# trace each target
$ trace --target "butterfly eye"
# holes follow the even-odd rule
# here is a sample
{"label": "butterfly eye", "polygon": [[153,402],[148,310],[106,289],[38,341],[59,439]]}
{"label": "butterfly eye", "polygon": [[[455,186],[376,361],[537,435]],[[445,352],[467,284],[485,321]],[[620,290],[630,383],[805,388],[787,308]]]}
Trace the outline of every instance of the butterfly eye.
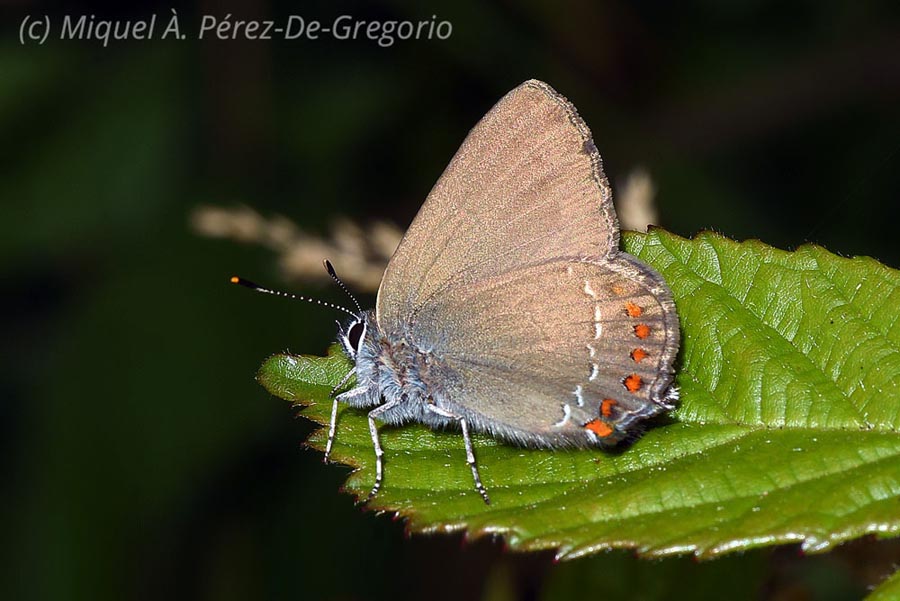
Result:
{"label": "butterfly eye", "polygon": [[347,333],[347,339],[352,349],[358,351],[360,347],[360,344],[365,335],[366,327],[364,322],[360,321],[352,324]]}

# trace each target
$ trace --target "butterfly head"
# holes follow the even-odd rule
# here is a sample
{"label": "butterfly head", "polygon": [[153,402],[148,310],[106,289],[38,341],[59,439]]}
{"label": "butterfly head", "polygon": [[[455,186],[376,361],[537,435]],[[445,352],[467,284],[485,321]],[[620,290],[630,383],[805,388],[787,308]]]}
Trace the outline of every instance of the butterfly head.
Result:
{"label": "butterfly head", "polygon": [[343,325],[338,321],[338,340],[345,352],[351,360],[356,360],[365,342],[367,332],[369,327],[367,313],[363,313],[353,317]]}

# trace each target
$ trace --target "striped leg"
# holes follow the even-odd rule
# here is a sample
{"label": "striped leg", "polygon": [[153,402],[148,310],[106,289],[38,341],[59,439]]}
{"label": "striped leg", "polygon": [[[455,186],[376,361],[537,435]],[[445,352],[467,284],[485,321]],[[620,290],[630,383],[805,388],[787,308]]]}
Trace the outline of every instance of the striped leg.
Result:
{"label": "striped leg", "polygon": [[463,435],[467,462],[471,469],[476,489],[482,497],[485,503],[490,505],[490,500],[486,490],[481,480],[476,461],[466,419],[444,409],[438,407],[432,403],[428,403],[425,408],[431,412],[441,416],[456,420],[460,425]]}

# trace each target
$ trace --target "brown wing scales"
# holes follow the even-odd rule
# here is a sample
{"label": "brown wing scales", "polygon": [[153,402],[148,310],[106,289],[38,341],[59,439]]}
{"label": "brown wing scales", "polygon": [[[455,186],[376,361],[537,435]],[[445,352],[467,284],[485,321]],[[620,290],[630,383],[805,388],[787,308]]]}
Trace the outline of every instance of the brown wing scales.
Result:
{"label": "brown wing scales", "polygon": [[529,433],[564,444],[588,444],[592,441],[585,425],[601,420],[587,429],[598,437],[610,425],[626,431],[633,421],[666,409],[665,395],[672,379],[672,365],[678,346],[678,323],[668,291],[659,288],[659,278],[634,258],[622,253],[610,260],[562,259],[522,268],[471,285],[451,288],[421,312],[425,324],[414,324],[416,346],[426,346],[445,363],[449,384],[443,393],[447,402],[472,414],[472,422],[507,438],[529,443]]}
{"label": "brown wing scales", "polygon": [[541,81],[528,81],[509,93],[473,128],[427,198],[391,260],[380,287],[376,311],[379,324],[387,330],[400,329],[414,312],[454,285],[475,281],[525,265],[564,256],[603,257],[617,250],[619,231],[608,185],[588,129],[571,104]]}

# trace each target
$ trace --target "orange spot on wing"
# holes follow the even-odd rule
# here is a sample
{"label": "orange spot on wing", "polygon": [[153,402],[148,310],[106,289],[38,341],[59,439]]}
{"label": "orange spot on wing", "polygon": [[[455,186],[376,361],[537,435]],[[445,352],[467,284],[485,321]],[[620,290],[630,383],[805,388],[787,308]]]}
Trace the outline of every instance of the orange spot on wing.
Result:
{"label": "orange spot on wing", "polygon": [[607,424],[601,420],[597,419],[594,419],[584,425],[585,428],[591,431],[598,436],[602,438],[608,437],[609,435],[613,433],[613,429]]}
{"label": "orange spot on wing", "polygon": [[644,359],[648,357],[648,353],[644,349],[640,348],[636,348],[630,352],[630,356],[635,363],[640,363]]}
{"label": "orange spot on wing", "polygon": [[638,391],[643,384],[642,379],[638,374],[632,374],[624,379],[623,383],[625,387],[628,391],[633,393]]}
{"label": "orange spot on wing", "polygon": [[240,278],[236,276],[232,276],[230,279],[230,282],[234,284],[235,284],[239,283],[240,279]]}
{"label": "orange spot on wing", "polygon": [[602,416],[607,418],[611,417],[613,407],[618,403],[613,399],[607,399],[602,400],[600,407],[600,412]]}
{"label": "orange spot on wing", "polygon": [[625,304],[625,308],[627,313],[630,317],[635,318],[640,317],[643,313],[643,308],[635,303],[629,301]]}
{"label": "orange spot on wing", "polygon": [[619,285],[613,285],[611,288],[612,292],[617,295],[621,295],[625,292],[623,287]]}
{"label": "orange spot on wing", "polygon": [[645,339],[651,334],[651,329],[648,325],[644,324],[639,324],[634,327],[634,332],[637,337],[641,339]]}

